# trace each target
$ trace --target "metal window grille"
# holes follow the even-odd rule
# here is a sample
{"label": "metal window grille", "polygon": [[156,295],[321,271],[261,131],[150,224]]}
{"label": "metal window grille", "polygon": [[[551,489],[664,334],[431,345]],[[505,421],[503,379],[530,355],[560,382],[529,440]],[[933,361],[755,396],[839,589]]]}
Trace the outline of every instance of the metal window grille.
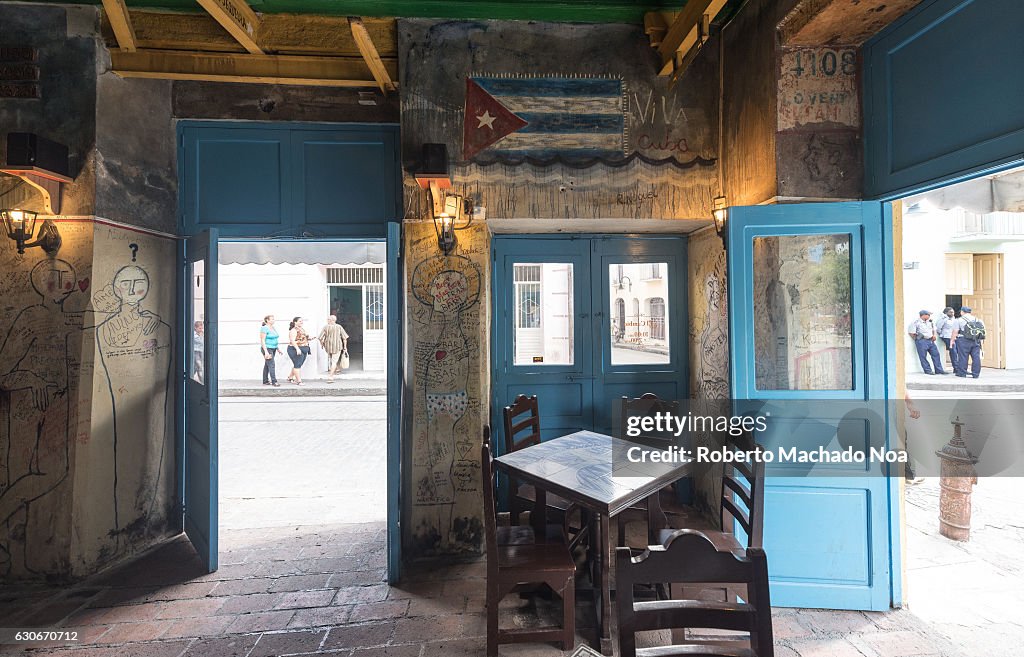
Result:
{"label": "metal window grille", "polygon": [[541,328],[541,265],[522,265],[516,264],[514,269],[515,315],[515,328]]}
{"label": "metal window grille", "polygon": [[327,283],[330,285],[352,285],[375,284],[383,284],[384,280],[384,269],[380,267],[333,267],[327,269]]}
{"label": "metal window grille", "polygon": [[664,299],[659,297],[655,297],[650,300],[650,334],[652,339],[661,340],[665,340],[665,317],[666,307]]}
{"label": "metal window grille", "polygon": [[367,285],[365,289],[365,301],[366,299],[364,326],[366,330],[383,330],[384,326],[384,292],[383,285]]}

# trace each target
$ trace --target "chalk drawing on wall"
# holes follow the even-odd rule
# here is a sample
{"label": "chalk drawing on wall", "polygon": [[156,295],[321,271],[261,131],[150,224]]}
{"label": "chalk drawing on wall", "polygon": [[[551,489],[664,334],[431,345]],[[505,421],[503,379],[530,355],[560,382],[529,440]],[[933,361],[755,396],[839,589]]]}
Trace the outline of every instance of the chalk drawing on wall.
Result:
{"label": "chalk drawing on wall", "polygon": [[[146,408],[158,396],[158,405],[162,402],[162,417],[167,417],[171,367],[171,327],[157,314],[145,308],[143,302],[150,292],[151,282],[148,272],[139,265],[127,265],[117,270],[110,284],[94,296],[94,308],[109,315],[95,326],[99,356],[111,402],[113,461],[113,535],[117,537],[119,548],[121,534],[135,532],[151,514],[157,500],[167,441],[161,441],[157,467],[151,480],[124,476],[127,468],[139,469],[135,459],[123,453],[121,439],[137,427],[138,421],[129,415],[136,409]],[[142,385],[134,385],[132,380],[140,370],[146,372],[156,372],[164,378],[162,382],[147,381]],[[138,364],[144,361],[153,361],[141,369]],[[125,489],[130,480],[133,490]]]}
{"label": "chalk drawing on wall", "polygon": [[[69,347],[69,317],[64,308],[65,302],[74,292],[88,289],[88,279],[78,280],[75,268],[64,259],[46,259],[35,265],[29,275],[31,286],[39,297],[39,302],[21,309],[8,331],[0,348],[0,408],[7,424],[3,432],[8,442],[0,452],[0,524],[6,524],[8,531],[0,536],[0,578],[8,575],[15,564],[10,539],[16,536],[22,546],[42,546],[51,543],[48,520],[39,515],[48,515],[44,498],[66,479],[70,465],[70,392],[73,355]],[[28,572],[41,572],[32,567],[33,556],[24,547],[18,566]]]}
{"label": "chalk drawing on wall", "polygon": [[699,358],[697,378],[697,394],[699,398],[711,400],[727,399],[729,395],[728,366],[728,354],[726,280],[726,256],[722,249],[715,258],[711,267],[702,277],[706,303],[699,334]]}
{"label": "chalk drawing on wall", "polygon": [[417,375],[422,376],[422,399],[425,416],[425,432],[419,434],[420,445],[414,505],[436,509],[437,549],[447,550],[455,543],[469,543],[467,534],[469,518],[453,518],[457,493],[477,491],[473,454],[475,434],[463,420],[471,409],[478,409],[479,399],[473,399],[469,380],[471,359],[479,354],[480,344],[464,327],[475,322],[481,287],[481,270],[466,256],[434,256],[419,263],[413,271],[411,287],[414,297],[425,308],[425,314],[416,315],[425,326],[415,345]]}

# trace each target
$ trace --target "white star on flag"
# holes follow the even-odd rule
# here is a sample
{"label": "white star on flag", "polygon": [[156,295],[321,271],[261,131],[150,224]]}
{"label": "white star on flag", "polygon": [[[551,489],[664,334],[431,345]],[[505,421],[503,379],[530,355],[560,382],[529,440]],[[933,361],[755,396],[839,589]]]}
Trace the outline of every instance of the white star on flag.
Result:
{"label": "white star on flag", "polygon": [[489,115],[489,111],[485,111],[482,115],[477,116],[478,122],[479,120],[478,128],[482,128],[486,125],[489,129],[494,130],[493,123],[497,117]]}

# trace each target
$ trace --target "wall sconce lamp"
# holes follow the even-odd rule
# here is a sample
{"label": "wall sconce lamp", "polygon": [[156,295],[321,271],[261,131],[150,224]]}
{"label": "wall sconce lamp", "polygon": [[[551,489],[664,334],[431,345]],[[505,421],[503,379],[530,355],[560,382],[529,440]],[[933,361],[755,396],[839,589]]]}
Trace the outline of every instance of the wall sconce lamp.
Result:
{"label": "wall sconce lamp", "polygon": [[34,234],[38,216],[36,212],[16,209],[5,209],[0,212],[8,237],[16,242],[18,254],[24,254],[26,248],[41,247],[48,254],[53,254],[60,248],[62,240],[54,222],[50,218],[45,219],[39,231],[38,239],[30,242]]}
{"label": "wall sconce lamp", "polygon": [[728,210],[725,196],[718,196],[713,199],[713,206],[712,215],[716,231],[722,241],[723,249],[727,248],[727,243],[728,239],[726,227],[728,216]]}
{"label": "wall sconce lamp", "polygon": [[624,278],[628,283],[628,288],[631,292],[632,283],[631,279],[628,275],[624,275],[619,278],[617,284],[617,288],[620,292],[624,289],[623,282]]}
{"label": "wall sconce lamp", "polygon": [[[463,196],[445,191],[453,187],[448,172],[447,150],[445,144],[436,144],[424,143],[420,166],[414,175],[421,188],[427,190],[427,199],[438,240],[438,246],[445,255],[451,254],[457,244],[455,230],[463,230],[471,225],[473,217],[472,201]],[[464,225],[457,225],[464,220]]]}

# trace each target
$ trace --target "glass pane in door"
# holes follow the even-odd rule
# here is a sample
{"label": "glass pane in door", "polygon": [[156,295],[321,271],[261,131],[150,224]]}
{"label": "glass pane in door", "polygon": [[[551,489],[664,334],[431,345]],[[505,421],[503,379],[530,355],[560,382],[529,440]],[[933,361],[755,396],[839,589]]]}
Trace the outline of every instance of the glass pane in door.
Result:
{"label": "glass pane in door", "polygon": [[611,358],[611,365],[654,364],[666,364],[670,362],[670,345],[668,319],[668,263],[625,263],[609,265]]}
{"label": "glass pane in door", "polygon": [[192,333],[191,357],[189,361],[189,369],[190,377],[199,384],[205,385],[205,369],[204,365],[205,339],[205,315],[206,317],[204,288],[205,282],[205,260],[197,260],[191,264]]}
{"label": "glass pane in door", "polygon": [[753,321],[756,387],[761,390],[853,390],[853,349],[851,327],[851,236],[847,234],[756,237],[753,244]]}
{"label": "glass pane in door", "polygon": [[572,365],[574,361],[573,263],[514,263],[513,268],[513,316],[514,365]]}

